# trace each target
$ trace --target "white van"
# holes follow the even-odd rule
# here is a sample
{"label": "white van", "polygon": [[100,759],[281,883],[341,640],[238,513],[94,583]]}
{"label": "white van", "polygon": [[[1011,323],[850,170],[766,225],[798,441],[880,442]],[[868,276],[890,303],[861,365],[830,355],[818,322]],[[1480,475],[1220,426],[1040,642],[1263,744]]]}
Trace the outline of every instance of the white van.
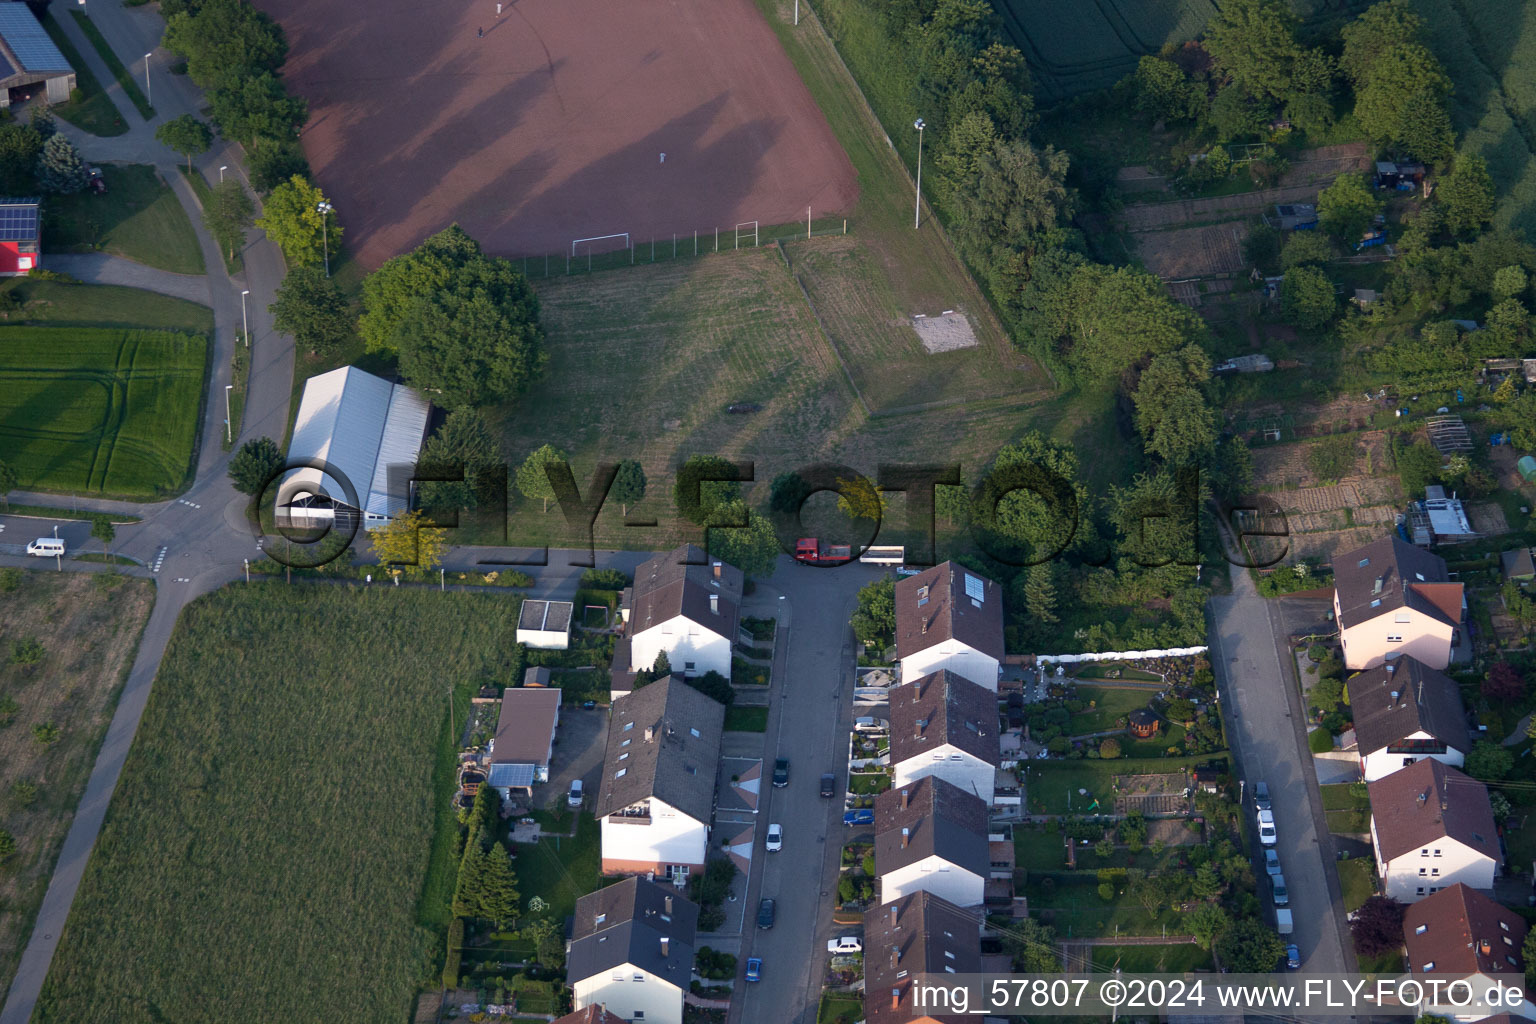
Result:
{"label": "white van", "polygon": [[26,550],[28,555],[43,557],[60,557],[66,553],[66,546],[63,540],[50,537],[36,539],[28,544]]}

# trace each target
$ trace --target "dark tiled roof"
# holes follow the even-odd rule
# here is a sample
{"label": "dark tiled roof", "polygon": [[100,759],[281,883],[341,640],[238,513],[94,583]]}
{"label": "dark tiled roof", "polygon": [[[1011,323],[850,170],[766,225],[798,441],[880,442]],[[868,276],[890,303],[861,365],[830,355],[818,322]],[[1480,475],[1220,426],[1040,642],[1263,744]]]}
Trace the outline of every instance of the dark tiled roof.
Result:
{"label": "dark tiled roof", "polygon": [[[867,911],[864,916],[865,996],[865,1017],[867,1024],[904,1024],[919,1017],[912,1007],[912,985],[921,974],[972,974],[981,972],[979,917],[927,891],[918,891]],[[948,1024],[968,1024],[977,1018],[961,1014],[933,1014],[930,1019]]]}
{"label": "dark tiled roof", "polygon": [[1404,914],[1403,932],[1410,972],[1417,974],[1522,974],[1524,970],[1522,947],[1528,928],[1522,917],[1468,886],[1458,883],[1409,905]]}
{"label": "dark tiled roof", "polygon": [[996,695],[979,684],[947,670],[923,676],[913,682],[891,688],[889,708],[891,749],[890,760],[893,765],[930,752],[938,746],[948,744],[995,766],[1000,761],[999,733]]}
{"label": "dark tiled roof", "polygon": [[699,821],[710,822],[725,710],[721,704],[676,678],[657,681],[614,700],[610,714],[610,725],[596,812],[599,818],[654,796]]}
{"label": "dark tiled roof", "polygon": [[1417,732],[1424,732],[1463,754],[1470,751],[1471,743],[1458,687],[1450,678],[1409,656],[1402,656],[1380,666],[1359,673],[1347,680],[1348,692],[1359,750],[1364,755],[1374,753]]}
{"label": "dark tiled roof", "polygon": [[603,1004],[594,1004],[583,1009],[561,1017],[552,1022],[552,1024],[628,1024],[625,1020],[607,1011]]}
{"label": "dark tiled roof", "polygon": [[1486,786],[1432,758],[1426,758],[1369,784],[1368,789],[1373,823],[1382,855],[1389,860],[1428,846],[1443,838],[1452,838],[1500,863],[1501,855]]}
{"label": "dark tiled roof", "polygon": [[556,632],[569,631],[573,607],[572,602],[526,599],[521,606],[518,629]]}
{"label": "dark tiled roof", "polygon": [[492,758],[493,764],[510,763],[544,764],[548,757],[551,737],[556,728],[561,698],[561,689],[547,687],[509,688],[503,691]]}
{"label": "dark tiled roof", "polygon": [[[698,907],[669,885],[662,885],[633,876],[580,898],[576,904],[566,978],[571,983],[609,971],[615,966],[627,963],[688,989],[694,957]],[[661,950],[664,937],[668,941],[665,955]]]}
{"label": "dark tiled roof", "polygon": [[878,874],[883,875],[934,855],[983,878],[988,876],[990,863],[987,835],[987,807],[983,800],[942,779],[930,775],[880,794],[875,801],[875,855]]}
{"label": "dark tiled roof", "polygon": [[1445,561],[1438,556],[1403,541],[1394,534],[1335,557],[1333,565],[1341,628],[1350,628],[1405,606],[1455,626],[1459,623],[1460,584],[1449,584]]}
{"label": "dark tiled roof", "polygon": [[906,658],[952,638],[1000,661],[1004,655],[1002,592],[996,583],[964,567],[951,562],[945,562],[917,575],[899,580],[895,588],[897,657]]}
{"label": "dark tiled roof", "polygon": [[1507,578],[1522,578],[1536,575],[1536,560],[1533,560],[1532,552],[1530,548],[1523,547],[1502,552],[1500,556],[1503,575]]}
{"label": "dark tiled roof", "polygon": [[[744,583],[741,571],[717,559],[706,559],[705,553],[695,545],[685,544],[641,564],[636,570],[628,632],[632,636],[681,615],[735,642],[738,631],[739,609]],[[717,599],[712,610],[711,595]]]}
{"label": "dark tiled roof", "polygon": [[615,644],[613,658],[610,667],[610,691],[619,694],[629,694],[633,689],[633,684],[637,672],[631,668],[632,650],[632,640],[628,637],[620,637]]}

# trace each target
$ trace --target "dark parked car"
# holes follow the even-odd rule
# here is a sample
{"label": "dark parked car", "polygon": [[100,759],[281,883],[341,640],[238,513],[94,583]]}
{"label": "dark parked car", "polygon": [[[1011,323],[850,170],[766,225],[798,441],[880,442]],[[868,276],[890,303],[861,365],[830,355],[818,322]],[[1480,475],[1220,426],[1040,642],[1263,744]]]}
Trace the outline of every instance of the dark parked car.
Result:
{"label": "dark parked car", "polygon": [[757,919],[758,928],[769,929],[773,927],[776,907],[776,901],[771,898],[762,898]]}
{"label": "dark parked car", "polygon": [[1257,781],[1254,787],[1254,797],[1257,810],[1272,810],[1272,805],[1269,788],[1264,781]]}
{"label": "dark parked car", "polygon": [[782,788],[788,785],[789,774],[789,763],[788,759],[782,758],[776,759],[772,777],[772,783],[775,788]]}
{"label": "dark parked car", "polygon": [[820,796],[826,798],[834,797],[835,781],[835,777],[832,773],[822,774],[820,781]]}

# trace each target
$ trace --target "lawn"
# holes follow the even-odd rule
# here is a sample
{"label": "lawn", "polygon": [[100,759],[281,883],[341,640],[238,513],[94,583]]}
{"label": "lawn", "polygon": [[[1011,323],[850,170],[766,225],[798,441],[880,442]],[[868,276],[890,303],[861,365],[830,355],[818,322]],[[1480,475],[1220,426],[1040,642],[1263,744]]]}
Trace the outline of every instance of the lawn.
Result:
{"label": "lawn", "polygon": [[601,840],[600,825],[590,813],[582,812],[579,818],[575,837],[542,838],[537,844],[514,844],[519,890],[525,903],[535,895],[550,904],[545,914],[560,923],[573,913],[578,897],[600,888]]}
{"label": "lawn", "polygon": [[1369,809],[1369,797],[1363,794],[1357,796],[1352,790],[1353,783],[1319,785],[1322,804],[1326,811]]}
{"label": "lawn", "polygon": [[154,111],[135,78],[123,64],[87,13],[79,11],[71,11],[72,16],[113,75],[115,80],[123,89],[142,117],[147,121],[154,119]]}
{"label": "lawn", "polygon": [[180,299],[134,288],[106,285],[73,284],[16,277],[0,283],[0,303],[8,293],[18,305],[0,314],[5,324],[80,327],[158,328],[211,336],[215,327],[211,308]]}
{"label": "lawn", "polygon": [[259,1020],[404,1021],[418,984],[430,978],[443,938],[419,910],[438,816],[452,789],[436,766],[447,724],[446,694],[456,694],[455,715],[462,715],[471,688],[508,671],[506,638],[515,628],[515,601],[504,595],[271,584],[236,585],[199,599],[182,613],[33,1019],[40,1023],[109,1018],[126,1024],[171,1019],[228,1022]]}
{"label": "lawn", "polygon": [[1325,811],[1329,832],[1337,834],[1362,834],[1369,831],[1370,816],[1367,810],[1350,809],[1352,810],[1335,810]]}
{"label": "lawn", "polygon": [[[8,661],[14,641],[34,636],[44,647],[43,661],[27,672],[15,664],[0,665],[0,705],[13,700],[18,707],[13,721],[0,727],[0,827],[16,838],[19,849],[0,874],[0,992],[8,988],[80,796],[154,600],[154,586],[147,581],[115,576],[0,569],[0,661]],[[32,730],[47,722],[59,728],[61,738],[50,744],[38,743]],[[35,795],[29,802],[15,789],[20,782],[35,786]]]}
{"label": "lawn", "polygon": [[1055,928],[1060,938],[1162,935],[1165,928],[1168,934],[1180,934],[1184,915],[1166,906],[1152,914],[1122,894],[1113,902],[1106,902],[1099,896],[1093,874],[1085,872],[1081,884],[1056,884],[1048,893],[1032,878],[1026,886],[1031,914]]}
{"label": "lawn", "polygon": [[63,104],[55,104],[50,107],[51,112],[90,134],[104,137],[120,135],[128,131],[127,125],[83,58],[57,22],[52,10],[41,19],[43,27],[75,72],[78,98]]}
{"label": "lawn", "polygon": [[43,244],[45,251],[81,252],[104,251],[175,273],[197,275],[206,273],[202,252],[192,224],[178,199],[152,165],[116,164],[103,168],[108,194],[100,195],[90,192],[53,196],[45,200]]}
{"label": "lawn", "polygon": [[0,329],[0,448],[18,475],[20,489],[89,493],[129,498],[164,498],[185,487],[193,471],[208,347],[204,337],[157,331],[4,327]]}
{"label": "lawn", "polygon": [[1085,710],[1073,716],[1069,724],[1070,733],[1075,736],[1119,728],[1118,721],[1134,710],[1146,707],[1155,693],[1147,690],[1120,689],[1108,687],[1078,685],[1077,698],[1086,704],[1091,701],[1095,703],[1095,708]]}
{"label": "lawn", "polygon": [[1124,973],[1183,973],[1212,970],[1214,966],[1211,952],[1190,942],[1168,945],[1092,946],[1092,968],[1095,973],[1111,973],[1117,967]]}
{"label": "lawn", "polygon": [[1222,755],[1196,755],[1198,756],[1142,759],[1088,759],[1035,761],[1028,766],[1025,782],[1029,793],[1030,812],[1040,814],[1078,814],[1093,813],[1088,809],[1094,799],[1100,802],[1096,813],[1107,814],[1113,811],[1113,776],[1141,774],[1165,774],[1179,771],[1189,765],[1209,759],[1219,759]]}
{"label": "lawn", "polygon": [[823,992],[817,1016],[817,1024],[851,1024],[864,1018],[863,1001],[857,997]]}
{"label": "lawn", "polygon": [[766,732],[768,720],[768,707],[731,706],[726,709],[724,731],[757,732]]}
{"label": "lawn", "polygon": [[1346,912],[1351,912],[1359,907],[1376,891],[1372,861],[1368,858],[1353,858],[1336,862]]}

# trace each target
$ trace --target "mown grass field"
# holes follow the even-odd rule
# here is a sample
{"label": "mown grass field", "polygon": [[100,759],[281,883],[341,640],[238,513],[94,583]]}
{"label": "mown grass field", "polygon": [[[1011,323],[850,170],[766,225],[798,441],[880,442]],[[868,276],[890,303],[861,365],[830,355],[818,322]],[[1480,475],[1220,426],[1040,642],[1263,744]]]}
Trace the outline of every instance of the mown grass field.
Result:
{"label": "mown grass field", "polygon": [[43,217],[45,251],[83,252],[104,251],[175,273],[195,275],[206,273],[203,255],[190,219],[172,191],[152,166],[139,164],[108,164],[102,169],[109,191],[104,196],[89,192],[47,198]]}
{"label": "mown grass field", "polygon": [[452,693],[461,724],[470,691],[503,675],[519,602],[501,594],[436,593],[425,589],[360,589],[271,583],[229,587],[194,602],[182,613],[33,1019],[38,1022],[196,1020],[210,1024],[258,1021],[384,1022],[406,1020],[417,984],[432,978],[443,938],[420,902],[445,898],[427,877],[440,811],[448,803],[453,778],[439,770]]}
{"label": "mown grass field", "polygon": [[[0,827],[17,839],[17,852],[0,870],[0,989],[8,989],[85,784],[155,597],[149,581],[86,574],[0,570],[0,703],[13,700],[18,708],[9,724],[0,726]],[[13,643],[26,637],[36,638],[44,647],[43,661],[28,670],[8,663]],[[59,728],[59,740],[46,744],[36,740],[34,728],[49,723]],[[31,800],[16,789],[18,785],[35,787]]]}
{"label": "mown grass field", "polygon": [[17,277],[0,282],[0,297],[7,293],[14,297],[18,307],[0,314],[0,321],[7,325],[43,325],[61,327],[139,328],[148,327],[210,336],[215,328],[211,308],[180,299],[134,288],[106,285],[74,284]]}
{"label": "mown grass field", "polygon": [[207,343],[204,337],[158,331],[108,330],[64,330],[36,327],[0,327],[0,449],[19,476],[19,488],[149,498],[166,496],[184,487],[192,470],[207,359]]}
{"label": "mown grass field", "polygon": [[1160,945],[1105,946],[1092,946],[1092,966],[1095,973],[1110,973],[1117,968],[1124,973],[1182,973],[1196,971],[1210,971],[1213,967],[1212,953],[1188,942],[1180,944]]}

